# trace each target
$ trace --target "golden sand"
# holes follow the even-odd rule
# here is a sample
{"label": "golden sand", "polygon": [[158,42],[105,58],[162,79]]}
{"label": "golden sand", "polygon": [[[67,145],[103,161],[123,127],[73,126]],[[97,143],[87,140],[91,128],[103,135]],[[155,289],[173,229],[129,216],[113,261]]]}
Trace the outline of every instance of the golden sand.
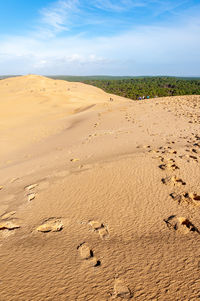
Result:
{"label": "golden sand", "polygon": [[97,88],[80,83],[74,83],[46,78],[41,76],[31,75],[0,80],[0,135],[1,139],[0,158],[0,301],[67,301],[146,300],[160,300],[175,301],[198,300],[200,296],[200,163],[200,96],[169,97],[138,101],[134,101],[108,94]]}

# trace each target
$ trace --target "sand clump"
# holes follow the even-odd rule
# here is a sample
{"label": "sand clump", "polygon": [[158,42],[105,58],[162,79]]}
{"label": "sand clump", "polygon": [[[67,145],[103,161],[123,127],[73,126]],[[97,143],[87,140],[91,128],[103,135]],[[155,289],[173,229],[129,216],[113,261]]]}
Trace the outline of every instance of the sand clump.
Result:
{"label": "sand clump", "polygon": [[61,222],[62,221],[57,219],[51,218],[49,219],[42,224],[43,225],[38,226],[36,230],[39,232],[45,232],[43,233],[50,232],[57,232],[62,230],[63,228],[63,223]]}
{"label": "sand clump", "polygon": [[114,289],[114,295],[115,297],[119,297],[121,299],[129,299],[133,296],[132,295],[128,287],[123,280],[119,279],[117,279],[115,280]]}
{"label": "sand clump", "polygon": [[12,230],[20,228],[20,226],[16,224],[11,221],[1,221],[0,224],[0,230],[6,230],[6,229],[8,230]]}

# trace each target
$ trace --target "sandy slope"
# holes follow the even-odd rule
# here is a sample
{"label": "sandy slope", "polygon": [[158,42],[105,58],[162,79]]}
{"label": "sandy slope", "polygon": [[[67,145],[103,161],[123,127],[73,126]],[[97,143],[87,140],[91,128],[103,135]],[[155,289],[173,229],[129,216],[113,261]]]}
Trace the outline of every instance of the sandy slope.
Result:
{"label": "sandy slope", "polygon": [[[155,99],[137,102],[109,95],[97,88],[78,83],[72,83],[44,78],[39,76],[30,75],[0,81],[0,254],[0,301],[91,300],[95,301],[132,299],[137,300],[198,300],[200,296],[200,168],[200,96],[191,96]],[[109,102],[111,96],[115,101]]]}

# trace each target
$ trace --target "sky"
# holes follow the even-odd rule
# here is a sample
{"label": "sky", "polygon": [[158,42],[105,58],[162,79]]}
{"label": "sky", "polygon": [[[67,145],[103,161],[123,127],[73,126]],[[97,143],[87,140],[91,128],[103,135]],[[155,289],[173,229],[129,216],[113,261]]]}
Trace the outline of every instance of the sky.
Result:
{"label": "sky", "polygon": [[200,0],[28,0],[0,0],[0,75],[30,74],[53,75],[102,75],[131,76],[154,75],[189,76],[200,76]]}

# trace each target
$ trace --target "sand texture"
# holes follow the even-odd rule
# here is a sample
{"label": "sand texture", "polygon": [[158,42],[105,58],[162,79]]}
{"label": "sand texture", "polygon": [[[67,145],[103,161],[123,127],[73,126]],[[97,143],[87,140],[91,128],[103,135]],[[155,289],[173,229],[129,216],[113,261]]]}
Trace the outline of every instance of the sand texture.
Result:
{"label": "sand texture", "polygon": [[31,75],[0,80],[0,288],[0,301],[87,301],[134,300],[195,301],[200,299],[200,96],[190,96],[159,98],[139,101],[134,101],[106,93],[97,88],[83,84],[49,79],[41,76]]}

